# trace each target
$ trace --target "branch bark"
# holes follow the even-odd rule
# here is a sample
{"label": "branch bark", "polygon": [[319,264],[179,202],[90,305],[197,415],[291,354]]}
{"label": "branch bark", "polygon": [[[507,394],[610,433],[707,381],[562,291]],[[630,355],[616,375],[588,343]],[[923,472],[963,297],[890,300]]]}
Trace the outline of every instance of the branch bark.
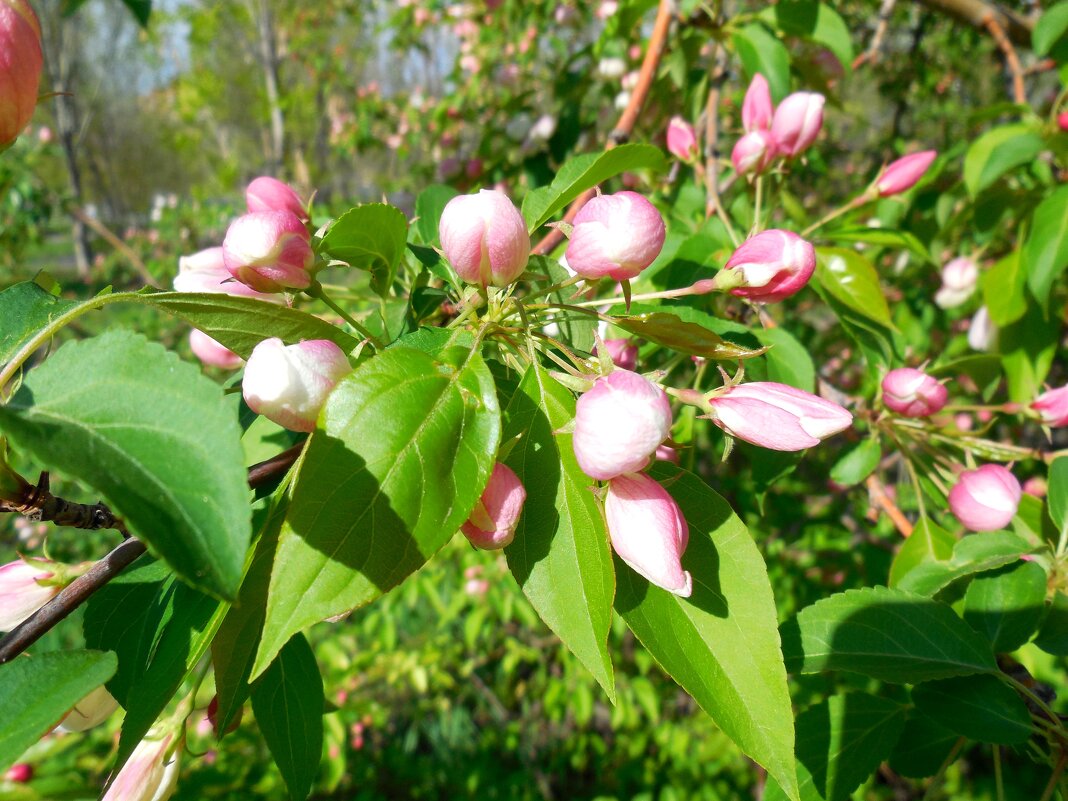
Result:
{"label": "branch bark", "polygon": [[1031,33],[1034,26],[1034,20],[1000,5],[994,5],[983,0],[920,0],[923,4],[933,10],[949,14],[959,20],[980,29],[986,28],[988,19],[993,19],[1000,28],[1004,30],[1009,40],[1017,46],[1031,47]]}
{"label": "branch bark", "polygon": [[[146,552],[145,544],[134,538],[127,538],[85,573],[72,582],[27,620],[0,639],[0,664],[6,663],[23,653],[44,635]],[[305,443],[301,443],[269,459],[248,468],[248,482],[253,490],[287,471],[298,459]],[[96,528],[113,527],[126,534],[121,522],[103,503],[85,509],[96,509],[117,525],[110,526],[82,526]],[[83,506],[57,499],[60,503],[70,506]],[[47,472],[42,477],[47,493]],[[0,511],[16,511],[1,506]]]}
{"label": "branch bark", "polygon": [[[609,150],[627,141],[645,104],[665,49],[674,5],[673,0],[660,0],[649,43],[640,69],[638,81],[625,108],[610,135],[605,149]],[[564,234],[555,227],[532,248],[533,255],[547,255],[564,240]],[[591,188],[579,196],[569,207],[564,217],[564,222],[571,223],[579,211],[596,193]]]}

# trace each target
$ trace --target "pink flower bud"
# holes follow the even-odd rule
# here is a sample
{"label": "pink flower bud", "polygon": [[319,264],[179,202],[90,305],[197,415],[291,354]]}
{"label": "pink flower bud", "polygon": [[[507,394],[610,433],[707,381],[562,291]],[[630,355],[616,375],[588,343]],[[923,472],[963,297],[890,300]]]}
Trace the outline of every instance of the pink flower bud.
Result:
{"label": "pink flower bud", "polygon": [[59,731],[72,732],[84,732],[101,724],[118,709],[118,702],[103,685],[93,690],[74,706],[63,719],[59,727]]}
{"label": "pink flower bud", "polygon": [[740,271],[744,279],[744,285],[730,290],[733,295],[766,303],[779,301],[794,294],[806,285],[815,270],[816,258],[813,246],[794,232],[777,229],[770,229],[753,236],[737,248],[723,269]]}
{"label": "pink flower bud", "polygon": [[653,478],[641,473],[619,475],[610,481],[605,499],[605,515],[613,549],[626,564],[653,584],[681,597],[689,597],[692,592],[692,576],[681,567],[681,559],[688,542],[688,526],[676,502]]}
{"label": "pink flower bud", "polygon": [[525,488],[516,474],[505,464],[498,462],[494,467],[487,485],[469,518],[462,526],[461,530],[474,547],[488,550],[500,549],[512,542],[526,496]]}
{"label": "pink flower bud", "polygon": [[775,154],[775,144],[769,132],[762,130],[755,130],[746,134],[737,141],[731,153],[731,159],[737,173],[743,175],[751,173],[758,174],[764,171],[774,158]]}
{"label": "pink flower bud", "polygon": [[670,120],[666,135],[666,142],[668,151],[681,161],[688,162],[698,158],[698,145],[695,131],[693,126],[681,117],[675,116]]}
{"label": "pink flower bud", "polygon": [[769,130],[772,124],[774,109],[767,80],[761,73],[755,73],[750,83],[743,101],[742,110],[742,117],[743,127],[746,133],[760,130],[765,131]]}
{"label": "pink flower bud", "polygon": [[[220,738],[226,734],[234,732],[240,726],[243,716],[243,706],[239,706],[233,715],[225,731],[220,731],[218,717],[218,708],[219,702],[217,694],[212,697],[206,710],[205,717],[209,730],[213,732],[216,738]],[[339,699],[340,703],[344,703],[344,699]]]}
{"label": "pink flower bud", "polygon": [[3,780],[18,784],[25,784],[32,780],[34,773],[32,765],[25,763],[17,763],[9,768],[3,775]]}
{"label": "pink flower bud", "polygon": [[260,342],[249,357],[243,377],[243,397],[251,409],[285,428],[296,431],[313,431],[320,411],[327,397],[339,380],[351,370],[347,357],[337,345],[328,340],[310,340],[287,346],[277,337]]}
{"label": "pink flower bud", "polygon": [[607,376],[597,379],[592,389],[583,394],[577,402],[573,445],[578,464],[586,474],[597,480],[608,480],[624,473],[638,472],[648,464],[651,456],[669,434],[672,421],[670,404],[665,393],[642,376],[626,370],[615,370]]}
{"label": "pink flower bud", "polygon": [[897,159],[885,167],[876,179],[875,186],[880,197],[886,197],[902,193],[913,187],[926,172],[937,156],[937,151],[929,150],[916,153]]}
{"label": "pink flower bud", "polygon": [[987,307],[982,305],[971,319],[969,326],[967,337],[968,344],[972,349],[985,352],[991,350],[996,344],[998,332],[996,325],[991,321]]}
{"label": "pink flower bud", "polygon": [[1022,488],[1023,492],[1037,498],[1045,498],[1048,492],[1048,485],[1046,481],[1039,477],[1035,476],[1025,480]]}
{"label": "pink flower bud", "polygon": [[226,370],[238,369],[243,361],[241,357],[199,329],[193,329],[189,336],[189,344],[193,353],[203,364]]}
{"label": "pink flower bud", "polygon": [[565,256],[571,269],[586,278],[597,279],[606,276],[618,281],[633,278],[653,262],[661,251],[665,238],[665,227],[662,217],[655,207],[641,195],[630,191],[624,191],[613,194],[594,197],[582,207],[574,219],[574,226]]}
{"label": "pink flower bud", "polygon": [[1008,469],[1000,465],[986,464],[977,469],[962,472],[948,496],[950,510],[967,529],[974,531],[991,531],[1003,528],[1011,521],[1017,510],[1022,494],[1021,485]]}
{"label": "pink flower bud", "polygon": [[780,153],[787,156],[796,156],[812,145],[819,133],[822,126],[825,98],[821,94],[809,92],[798,92],[787,96],[774,112],[771,130],[772,136]]}
{"label": "pink flower bud", "polygon": [[1068,111],[1064,111],[1057,115],[1057,122],[1059,129],[1063,132],[1068,132]]}
{"label": "pink flower bud", "polygon": [[883,399],[885,405],[891,410],[905,417],[924,417],[937,413],[946,405],[948,393],[944,385],[933,377],[919,370],[911,368],[900,368],[889,371],[882,381]]}
{"label": "pink flower bud", "polygon": [[17,559],[0,567],[0,631],[11,631],[30,617],[55,596],[62,588],[59,584],[51,585],[40,583],[54,578],[56,562],[41,558]]}
{"label": "pink flower bud", "polygon": [[235,220],[229,227],[222,246],[225,265],[232,277],[260,292],[275,293],[290,289],[305,289],[311,285],[311,270],[314,260],[309,234],[303,222],[290,211],[251,212]]}
{"label": "pink flower bud", "polygon": [[[614,364],[621,369],[633,371],[637,364],[639,349],[631,339],[621,338],[619,339],[609,339],[604,341],[606,352]],[[595,346],[593,353],[597,356],[598,350]]]}
{"label": "pink flower bud", "polygon": [[721,395],[711,397],[708,401],[714,415],[713,420],[718,426],[734,437],[765,448],[782,451],[797,451],[817,445],[821,440],[843,431],[852,424],[852,416],[847,410],[827,400],[787,385],[773,382],[753,382],[733,386]]}
{"label": "pink flower bud", "polygon": [[1068,426],[1068,386],[1050,390],[1039,395],[1029,407],[1038,412],[1042,423],[1048,426],[1055,427]]}
{"label": "pink flower bud", "polygon": [[43,65],[40,24],[32,8],[26,0],[0,0],[0,150],[9,146],[28,125],[37,103],[39,86]]}
{"label": "pink flower bud", "polygon": [[677,450],[670,446],[662,444],[656,450],[654,454],[655,461],[666,461],[675,464],[679,464],[680,460],[679,454]]}
{"label": "pink flower bud", "polygon": [[287,184],[269,176],[262,176],[253,180],[246,189],[247,210],[251,212],[289,211],[303,222],[309,221],[309,214],[304,204],[294,189]]}
{"label": "pink flower bud", "polygon": [[481,190],[477,193],[455,197],[445,207],[440,218],[439,229],[443,252],[462,280],[472,283],[504,287],[515,281],[526,268],[530,252],[530,241],[523,218],[507,196],[497,190]]}
{"label": "pink flower bud", "polygon": [[970,297],[977,287],[979,276],[979,269],[977,264],[971,259],[967,257],[959,257],[951,260],[942,269],[942,286],[935,295],[935,301],[938,306],[945,309],[951,308],[961,305]]}
{"label": "pink flower bud", "polygon": [[178,758],[176,752],[169,753],[172,736],[168,734],[160,739],[149,739],[151,735],[140,741],[118,773],[101,801],[164,801],[173,795],[178,777]]}

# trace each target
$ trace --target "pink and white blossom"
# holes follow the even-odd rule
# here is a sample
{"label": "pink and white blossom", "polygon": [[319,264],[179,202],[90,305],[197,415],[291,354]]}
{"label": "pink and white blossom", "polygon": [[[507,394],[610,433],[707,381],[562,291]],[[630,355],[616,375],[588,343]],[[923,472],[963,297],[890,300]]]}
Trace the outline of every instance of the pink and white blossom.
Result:
{"label": "pink and white blossom", "polygon": [[775,110],[771,127],[771,133],[778,152],[786,156],[796,156],[805,150],[814,143],[822,127],[825,99],[823,95],[811,92],[797,92],[786,97]]}
{"label": "pink and white blossom", "polygon": [[291,289],[303,290],[311,286],[314,257],[307,228],[298,216],[288,211],[250,212],[234,221],[229,227],[222,246],[225,266],[233,278],[260,292],[275,293]]}
{"label": "pink and white blossom", "polygon": [[26,558],[13,561],[0,567],[0,631],[10,631],[16,628],[54,597],[62,588],[58,582],[54,584],[43,583],[56,577],[56,563],[43,558]]}
{"label": "pink and white blossom", "polygon": [[741,273],[745,283],[731,290],[734,295],[766,303],[779,301],[796,293],[807,284],[815,269],[816,263],[815,251],[812,245],[793,232],[777,229],[769,229],[750,238],[737,248],[725,265],[724,270],[735,270]]}
{"label": "pink and white blossom", "polygon": [[494,467],[486,487],[467,521],[462,526],[461,531],[475,547],[487,550],[496,550],[512,543],[526,496],[525,488],[515,472],[505,464],[498,462]]}
{"label": "pink and white blossom", "polygon": [[891,410],[903,416],[915,418],[924,417],[937,413],[945,406],[948,398],[948,392],[943,384],[933,377],[919,370],[912,368],[898,368],[887,373],[882,382],[883,402]]}
{"label": "pink and white blossom", "polygon": [[260,342],[249,357],[245,370],[242,385],[244,400],[253,411],[290,430],[309,432],[315,429],[319,413],[329,394],[340,379],[352,370],[345,353],[336,344],[328,340],[310,340],[287,346],[277,337]]}
{"label": "pink and white blossom", "polygon": [[618,281],[634,278],[653,262],[662,250],[666,234],[664,222],[658,210],[641,195],[630,191],[623,191],[610,195],[600,195],[587,202],[574,218],[572,232],[565,256],[571,269],[586,278],[595,279],[607,276]]}
{"label": "pink and white blossom", "polygon": [[438,223],[442,247],[446,257],[461,279],[470,283],[504,287],[515,281],[525,269],[529,259],[531,245],[525,222],[517,209],[504,193],[496,190],[481,190],[477,193],[454,197],[445,207]]}
{"label": "pink and white blossom", "polygon": [[715,424],[734,437],[759,446],[780,451],[797,451],[817,445],[822,440],[848,428],[852,422],[852,414],[837,404],[796,388],[775,382],[751,382],[733,386],[724,392],[707,399]]}
{"label": "pink and white blossom", "polygon": [[947,497],[951,511],[966,528],[973,531],[993,531],[1005,527],[1015,515],[1022,496],[1022,489],[1019,482],[1008,469],[1000,465],[986,464],[976,469],[962,472]]}

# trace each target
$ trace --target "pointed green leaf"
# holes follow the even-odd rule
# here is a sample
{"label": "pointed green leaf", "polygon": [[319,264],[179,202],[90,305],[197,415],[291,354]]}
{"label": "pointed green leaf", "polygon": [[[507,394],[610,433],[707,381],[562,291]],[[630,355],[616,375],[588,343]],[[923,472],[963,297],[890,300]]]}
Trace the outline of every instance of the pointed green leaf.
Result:
{"label": "pointed green leaf", "polygon": [[101,493],[132,531],[192,585],[222,597],[232,597],[238,588],[250,537],[250,514],[240,426],[220,387],[194,367],[139,335],[124,331],[111,331],[93,339],[67,343],[40,367],[33,369],[9,404],[0,408],[0,425],[15,446],[31,454],[38,463],[78,478]]}
{"label": "pointed green leaf", "polygon": [[922,563],[942,561],[950,559],[957,540],[954,536],[928,518],[922,516],[916,523],[912,533],[901,545],[891,565],[888,585],[893,588],[897,588],[905,575]]}
{"label": "pointed green leaf", "polygon": [[815,279],[827,292],[856,313],[880,326],[890,329],[894,328],[886,298],[880,285],[877,270],[864,255],[847,248],[819,247],[817,251],[817,264]]}
{"label": "pointed green leaf", "polygon": [[760,73],[767,79],[773,101],[777,103],[782,101],[790,89],[790,60],[789,53],[785,46],[762,25],[753,23],[736,30],[732,38],[735,49],[742,62],[747,79],[751,80],[754,74]]}
{"label": "pointed green leaf", "polygon": [[33,335],[71,308],[77,306],[77,302],[56,297],[37,281],[26,281],[14,285],[0,292],[0,366],[4,366]]}
{"label": "pointed green leaf", "polygon": [[969,585],[965,595],[963,615],[966,622],[989,639],[996,653],[1011,652],[1030,640],[1041,622],[1044,611],[1047,577],[1045,570],[1036,562],[1019,562],[976,577]]}
{"label": "pointed green leaf", "polygon": [[449,186],[438,184],[432,184],[421,191],[417,197],[415,205],[416,218],[414,226],[421,242],[429,246],[435,246],[439,244],[439,237],[438,228],[441,215],[445,207],[451,199],[459,195],[457,190]]}
{"label": "pointed green leaf", "polygon": [[1014,534],[1002,531],[967,535],[955,544],[951,558],[946,561],[927,561],[920,564],[899,579],[896,588],[931,597],[960,578],[993,569],[1017,560],[1019,556],[1032,550],[1029,544]]}
{"label": "pointed green leaf", "polygon": [[913,713],[909,718],[895,748],[889,758],[888,763],[892,770],[903,776],[914,779],[926,778],[936,774],[960,738],[954,733],[924,715]]}
{"label": "pointed green leaf", "polygon": [[368,203],[353,208],[341,215],[329,228],[323,237],[320,247],[321,254],[346,263],[353,267],[370,271],[372,276],[372,286],[383,297],[389,292],[406,247],[408,222],[403,212],[394,206],[382,203]]}
{"label": "pointed green leaf", "polygon": [[[736,360],[759,356],[765,352],[765,348],[750,349],[726,340],[709,328],[699,323],[685,320],[673,309],[671,313],[664,311],[650,312],[615,318],[612,324],[640,337],[680,352],[717,360]],[[697,312],[686,316],[696,317],[703,313]]]}
{"label": "pointed green leaf", "polygon": [[973,197],[1012,169],[1032,161],[1044,147],[1044,140],[1031,124],[1015,123],[991,129],[972,142],[964,158],[963,171],[964,184]]}
{"label": "pointed green leaf", "polygon": [[395,346],[372,358],[340,382],[330,396],[321,415],[321,428],[312,435],[297,475],[272,572],[264,631],[252,676],[260,674],[292,635],[312,624],[370,602],[418,569],[461,527],[480,496],[492,469],[500,437],[500,416],[493,378],[478,352],[451,346],[437,357],[409,347]]}
{"label": "pointed green leaf", "polygon": [[1031,721],[1028,709],[1021,696],[993,675],[976,675],[950,678],[922,683],[912,689],[912,697],[918,711],[955,733],[973,740],[1002,745],[1016,745],[1025,742],[1031,736]]}
{"label": "pointed green leaf", "polygon": [[596,678],[612,700],[616,695],[607,642],[615,584],[612,561],[602,513],[590,487],[594,482],[581,471],[574,456],[571,434],[560,432],[575,417],[575,395],[552,379],[540,366],[531,365],[506,411],[504,441],[520,437],[506,460],[525,485],[527,497],[514,541],[506,550],[509,567],[539,615]]}
{"label": "pointed green leaf", "polygon": [[838,460],[831,470],[830,476],[833,481],[844,486],[852,486],[865,480],[877,467],[882,455],[881,444],[877,438],[870,438],[863,441]]}
{"label": "pointed green leaf", "polygon": [[1031,228],[1024,243],[1021,259],[1033,294],[1041,303],[1045,302],[1055,281],[1068,265],[1068,186],[1061,186],[1049,194],[1035,210]]}
{"label": "pointed green leaf", "polygon": [[859,673],[888,682],[910,683],[952,676],[991,672],[997,669],[992,648],[947,606],[928,598],[899,590],[882,587],[872,587],[835,594],[804,609],[793,619],[782,626],[783,646],[789,671],[806,674],[837,670]]}
{"label": "pointed green leaf", "polygon": [[776,624],[776,610],[764,560],[746,529],[725,501],[696,476],[665,463],[657,463],[650,472],[676,499],[689,526],[689,542],[682,564],[693,576],[693,595],[685,599],[653,586],[617,558],[616,609],[652,655],[749,757],[766,767],[792,798],[798,798],[794,761],[794,737],[791,705]]}

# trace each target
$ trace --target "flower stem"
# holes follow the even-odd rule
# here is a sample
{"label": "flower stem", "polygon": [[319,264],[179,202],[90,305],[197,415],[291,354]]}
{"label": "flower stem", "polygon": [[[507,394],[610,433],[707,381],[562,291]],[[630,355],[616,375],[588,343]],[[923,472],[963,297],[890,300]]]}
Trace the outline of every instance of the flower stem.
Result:
{"label": "flower stem", "polygon": [[326,294],[321,284],[314,282],[305,291],[309,296],[321,301],[337,314],[372,345],[377,350],[381,350],[384,346],[379,339],[372,334],[367,328],[355,320]]}

